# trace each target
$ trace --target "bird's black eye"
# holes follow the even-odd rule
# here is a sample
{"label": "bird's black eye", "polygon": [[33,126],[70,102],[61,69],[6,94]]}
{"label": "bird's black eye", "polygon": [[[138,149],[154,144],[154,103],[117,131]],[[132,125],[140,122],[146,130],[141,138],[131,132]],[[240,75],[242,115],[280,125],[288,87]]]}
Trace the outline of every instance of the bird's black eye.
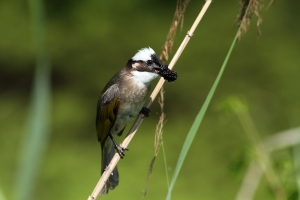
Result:
{"label": "bird's black eye", "polygon": [[152,65],[153,63],[153,61],[152,60],[148,60],[147,63],[147,65]]}

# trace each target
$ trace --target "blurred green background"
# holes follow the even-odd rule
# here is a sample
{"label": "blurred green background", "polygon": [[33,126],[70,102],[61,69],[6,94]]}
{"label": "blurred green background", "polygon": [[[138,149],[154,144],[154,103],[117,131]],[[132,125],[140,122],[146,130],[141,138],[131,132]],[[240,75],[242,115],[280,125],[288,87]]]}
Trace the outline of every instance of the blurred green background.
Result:
{"label": "blurred green background", "polygon": [[[105,84],[140,48],[151,46],[159,55],[165,41],[176,6],[176,1],[113,1],[45,0],[46,23],[52,70],[51,75],[52,87],[51,134],[47,142],[41,163],[37,171],[37,181],[30,199],[75,199],[86,199],[90,195],[100,176],[101,150],[96,138],[95,127],[96,101]],[[254,17],[249,31],[235,47],[223,77],[189,153],[175,186],[172,199],[234,199],[239,187],[247,165],[247,152],[249,142],[236,116],[217,109],[217,105],[230,95],[238,95],[248,102],[250,113],[262,137],[299,125],[300,112],[300,50],[299,1],[277,1],[267,10],[263,10],[262,36],[258,39]],[[239,1],[213,1],[191,40],[175,67],[179,77],[175,83],[166,83],[165,109],[167,116],[167,122],[164,128],[164,142],[170,177],[172,175],[183,141],[219,70],[237,30],[233,23],[239,11]],[[0,6],[0,188],[7,199],[15,199],[22,141],[26,126],[36,62],[36,56],[29,5],[27,1],[15,0],[1,0]],[[152,105],[150,117],[145,120],[131,144],[125,158],[118,165],[120,173],[120,184],[114,191],[110,191],[105,199],[140,199],[145,185],[148,167],[154,152],[153,146],[155,129],[160,110],[157,101]],[[167,192],[167,184],[162,154],[157,157],[146,198],[151,199],[164,199]],[[191,1],[186,11],[182,32],[177,33],[171,58],[202,7],[205,1]],[[263,178],[254,199],[275,199]],[[289,171],[283,178],[293,191],[296,187],[295,173]],[[288,150],[282,153],[285,158],[292,153]],[[245,167],[234,167],[238,164]]]}

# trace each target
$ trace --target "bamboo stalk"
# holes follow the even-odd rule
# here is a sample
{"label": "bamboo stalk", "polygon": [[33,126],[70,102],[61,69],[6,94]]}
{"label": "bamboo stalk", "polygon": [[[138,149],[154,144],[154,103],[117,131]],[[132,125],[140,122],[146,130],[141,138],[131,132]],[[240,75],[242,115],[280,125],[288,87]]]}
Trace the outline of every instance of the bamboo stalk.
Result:
{"label": "bamboo stalk", "polygon": [[[182,53],[193,34],[196,28],[203,17],[208,8],[212,1],[210,0],[206,0],[206,2],[203,7],[198,16],[194,22],[191,28],[188,32],[186,36],[171,61],[168,67],[172,69]],[[95,188],[91,195],[88,198],[88,200],[95,200],[99,195],[107,180],[120,159],[120,156],[116,152],[113,158],[107,168],[102,175]],[[122,143],[121,147],[127,148],[129,144],[138,129],[144,118],[144,114],[140,114],[130,130],[127,136]],[[149,98],[149,99],[145,105],[145,107],[149,108],[153,102],[165,81],[162,77],[160,79]]]}

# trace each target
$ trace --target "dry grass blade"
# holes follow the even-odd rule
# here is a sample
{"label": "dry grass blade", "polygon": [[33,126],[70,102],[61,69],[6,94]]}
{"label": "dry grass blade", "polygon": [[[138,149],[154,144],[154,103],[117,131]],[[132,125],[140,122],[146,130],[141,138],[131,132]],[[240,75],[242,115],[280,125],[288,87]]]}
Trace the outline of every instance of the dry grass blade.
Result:
{"label": "dry grass blade", "polygon": [[160,59],[164,62],[168,61],[169,57],[169,53],[171,53],[178,26],[179,24],[182,30],[184,19],[184,14],[187,7],[190,1],[191,0],[186,0],[183,2],[180,0],[178,0],[177,3],[176,10],[174,14],[173,20],[170,27],[169,32],[167,36],[166,41],[163,47],[163,50],[160,56]]}
{"label": "dry grass blade", "polygon": [[267,8],[269,8],[274,2],[275,4],[275,0],[271,0],[268,5]]}
{"label": "dry grass blade", "polygon": [[[171,53],[173,47],[174,41],[179,24],[182,30],[184,19],[184,14],[187,7],[190,1],[191,0],[186,0],[182,2],[181,0],[178,0],[172,23],[171,24],[168,35],[167,36],[166,41],[164,45],[163,50],[159,57],[164,62],[168,61],[169,57],[169,53]],[[165,123],[166,114],[164,112],[164,93],[163,86],[160,91],[160,95],[159,104],[161,109],[161,113],[156,129],[154,147],[155,150],[154,155],[151,161],[147,176],[145,188],[143,191],[143,196],[146,196],[149,180],[151,176],[154,164],[160,148],[162,144],[162,141],[163,127]]]}
{"label": "dry grass blade", "polygon": [[161,113],[162,113],[160,117],[159,121],[156,127],[156,132],[154,144],[154,155],[157,156],[160,148],[162,144],[162,138],[163,130],[163,126],[166,121],[165,122],[166,115],[163,109],[164,107],[164,94],[165,92],[163,88],[162,88],[160,92],[160,97],[158,101],[159,104],[161,108]]}
{"label": "dry grass blade", "polygon": [[260,24],[261,26],[262,20],[261,11],[264,6],[262,0],[242,0],[240,1],[241,7],[240,12],[237,17],[235,21],[241,28],[238,36],[239,41],[244,33],[245,34],[249,28],[251,20],[254,14],[256,15],[258,19],[256,24],[259,36],[261,35]]}
{"label": "dry grass blade", "polygon": [[[163,110],[161,110],[161,114],[159,120],[159,121],[156,127],[156,132],[154,142],[154,155],[151,161],[147,176],[146,183],[145,187],[143,191],[143,197],[145,197],[147,193],[149,181],[153,170],[154,164],[160,149],[163,143],[163,137],[162,139],[163,131],[163,127],[166,122],[165,120],[166,116],[166,115]],[[160,97],[158,101],[158,104],[159,102],[161,108],[163,109],[164,105],[164,89],[162,88],[160,92]]]}

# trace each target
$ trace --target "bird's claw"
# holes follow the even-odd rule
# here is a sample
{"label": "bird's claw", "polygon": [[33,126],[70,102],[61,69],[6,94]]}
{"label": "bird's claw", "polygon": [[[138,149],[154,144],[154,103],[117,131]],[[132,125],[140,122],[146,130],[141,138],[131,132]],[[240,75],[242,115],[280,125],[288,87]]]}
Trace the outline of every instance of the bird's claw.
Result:
{"label": "bird's claw", "polygon": [[130,149],[122,147],[118,145],[116,145],[116,148],[115,146],[117,152],[119,155],[121,159],[123,159],[125,155],[124,151],[128,150],[127,151]]}
{"label": "bird's claw", "polygon": [[140,112],[140,113],[144,114],[145,117],[148,117],[150,112],[150,109],[146,107],[143,107]]}

